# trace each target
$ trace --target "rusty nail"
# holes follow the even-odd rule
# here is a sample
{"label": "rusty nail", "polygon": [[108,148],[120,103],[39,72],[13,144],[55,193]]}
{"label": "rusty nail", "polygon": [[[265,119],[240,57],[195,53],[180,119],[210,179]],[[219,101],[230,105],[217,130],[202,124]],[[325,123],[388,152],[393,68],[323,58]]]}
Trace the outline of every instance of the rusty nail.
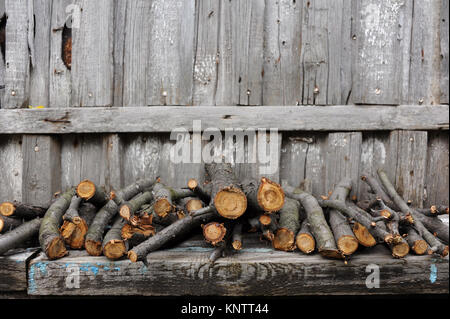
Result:
{"label": "rusty nail", "polygon": [[317,87],[315,87],[313,92],[315,93],[313,94],[318,94],[320,91],[319,87],[315,86]]}

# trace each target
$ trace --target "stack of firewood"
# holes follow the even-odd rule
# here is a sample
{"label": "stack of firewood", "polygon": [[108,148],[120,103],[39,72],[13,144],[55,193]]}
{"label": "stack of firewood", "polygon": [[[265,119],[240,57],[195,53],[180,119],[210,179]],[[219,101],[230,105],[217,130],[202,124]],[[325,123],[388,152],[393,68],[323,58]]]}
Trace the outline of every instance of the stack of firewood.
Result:
{"label": "stack of firewood", "polygon": [[87,180],[59,195],[46,209],[15,202],[3,202],[0,208],[0,254],[17,247],[38,234],[40,246],[49,259],[58,259],[68,254],[68,249],[85,249],[92,256],[104,255],[113,260],[127,256],[132,262],[145,261],[150,252],[172,245],[201,229],[205,240],[215,248],[209,257],[212,262],[227,254],[241,250],[245,246],[243,232],[260,232],[262,240],[270,242],[275,249],[286,251],[300,250],[304,255],[317,251],[324,257],[343,259],[345,261],[361,247],[372,247],[379,243],[385,244],[396,258],[402,258],[412,250],[417,255],[429,254],[448,255],[449,228],[436,216],[449,213],[448,207],[433,206],[426,209],[414,208],[398,194],[383,170],[378,170],[378,176],[362,175],[362,180],[368,184],[371,191],[366,200],[349,199],[353,180],[346,178],[342,179],[330,194],[317,198],[310,194],[307,180],[298,189],[284,183],[280,185],[267,178],[238,181],[230,164],[214,164],[205,164],[207,182],[201,184],[195,179],[190,179],[185,188],[177,189],[163,183],[160,179],[150,180],[140,180],[116,192],[109,193],[91,181]]}

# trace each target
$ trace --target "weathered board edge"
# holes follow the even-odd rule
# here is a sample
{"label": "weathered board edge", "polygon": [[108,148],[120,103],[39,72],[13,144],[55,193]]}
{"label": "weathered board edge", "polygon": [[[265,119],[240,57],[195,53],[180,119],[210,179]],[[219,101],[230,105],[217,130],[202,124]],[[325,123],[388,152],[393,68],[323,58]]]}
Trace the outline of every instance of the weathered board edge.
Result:
{"label": "weathered board edge", "polygon": [[194,120],[201,120],[202,130],[209,127],[213,127],[223,130],[231,127],[276,128],[280,131],[362,131],[385,130],[449,130],[449,105],[429,106],[344,106],[323,107],[288,107],[284,106],[238,107],[232,106],[220,107],[198,106],[193,107],[177,106],[169,107],[165,106],[145,107],[112,107],[49,109],[39,109],[27,110],[23,109],[5,110],[0,110],[0,134],[56,134],[79,133],[120,133],[143,132],[169,132],[178,126],[192,131]]}
{"label": "weathered board edge", "polygon": [[3,293],[8,292],[27,291],[27,275],[27,263],[38,254],[39,248],[28,248],[26,249],[16,249],[9,252],[4,256],[0,256],[0,292]]}

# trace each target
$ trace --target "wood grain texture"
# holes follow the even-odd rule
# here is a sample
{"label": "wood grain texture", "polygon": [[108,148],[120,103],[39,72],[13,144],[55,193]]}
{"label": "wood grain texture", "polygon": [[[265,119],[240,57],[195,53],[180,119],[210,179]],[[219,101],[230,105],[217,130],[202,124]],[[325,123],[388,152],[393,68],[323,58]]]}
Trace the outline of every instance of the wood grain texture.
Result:
{"label": "wood grain texture", "polygon": [[[3,100],[5,81],[5,67],[4,58],[2,50],[0,50],[0,110],[2,107]],[[0,19],[4,17],[5,13],[5,0],[0,0]]]}
{"label": "wood grain texture", "polygon": [[221,2],[213,0],[196,1],[196,15],[197,19],[196,32],[196,43],[194,73],[194,80],[193,105],[215,105],[215,95],[217,86],[217,82],[219,55],[218,47],[219,25],[220,12]]}
{"label": "wood grain texture", "polygon": [[151,2],[151,10],[148,18],[151,26],[149,30],[150,55],[148,61],[147,84],[148,95],[147,98],[147,105],[192,105],[193,87],[193,76],[195,49],[195,0],[184,0],[170,1],[156,0]]}
{"label": "wood grain texture", "polygon": [[[113,106],[119,106],[124,105],[123,101],[124,77],[124,65],[125,43],[126,22],[127,8],[129,1],[118,0],[114,0],[114,32],[113,30],[114,38],[113,58],[114,64],[114,76],[113,83],[114,81]],[[140,104],[145,106],[145,103]]]}
{"label": "wood grain texture", "polygon": [[264,60],[263,93],[263,105],[300,105],[302,101],[302,69],[300,57],[302,45],[302,37],[300,36],[302,28],[302,1],[280,0],[282,1],[266,1],[264,21]]}
{"label": "wood grain texture", "polygon": [[147,97],[149,93],[147,89],[147,80],[150,64],[148,62],[150,55],[149,51],[151,44],[149,37],[150,21],[149,17],[151,12],[151,8],[152,2],[143,0],[141,1],[126,1],[124,33],[123,56],[123,76],[122,80],[123,102],[123,106],[130,106],[147,105]]}
{"label": "wood grain texture", "polygon": [[47,134],[92,133],[156,132],[170,132],[173,128],[182,127],[192,130],[194,120],[202,120],[202,128],[214,127],[224,131],[226,127],[242,128],[255,127],[268,128],[276,127],[280,131],[357,131],[390,130],[402,129],[407,130],[448,130],[449,124],[449,105],[433,106],[373,106],[285,107],[208,107],[204,106],[188,107],[157,107],[145,108],[141,107],[117,108],[87,108],[20,110],[0,110],[0,134]]}
{"label": "wood grain texture", "polygon": [[439,36],[440,22],[440,12],[441,2],[438,0],[428,0],[424,1],[414,1],[412,20],[412,26],[410,56],[411,56],[410,73],[409,103],[414,104],[439,104],[440,96],[440,64],[441,60],[440,55],[440,40]]}
{"label": "wood grain texture", "polygon": [[400,104],[400,93],[402,56],[398,39],[398,35],[400,31],[399,23],[400,11],[403,10],[404,3],[399,0],[384,2],[369,0],[357,1],[357,15],[355,19],[356,26],[355,31],[357,55],[353,57],[355,63],[353,69],[353,102],[357,104],[387,104],[396,105]]}
{"label": "wood grain texture", "polygon": [[389,142],[389,157],[388,164],[390,167],[389,174],[396,177],[392,180],[398,193],[406,201],[411,200],[414,207],[423,207],[424,191],[427,162],[427,132],[421,131],[394,131],[390,133]]}
{"label": "wood grain texture", "polygon": [[3,181],[0,185],[0,202],[13,200],[22,201],[22,184],[23,168],[22,164],[23,160],[22,145],[22,135],[14,135],[10,136],[0,135],[0,161],[1,165],[0,174],[0,180]]}
{"label": "wood grain texture", "polygon": [[[238,253],[220,259],[214,264],[209,263],[208,258],[213,248],[204,245],[197,241],[191,241],[172,249],[150,253],[147,258],[147,267],[142,262],[132,263],[128,260],[111,261],[103,257],[88,257],[85,252],[71,252],[69,256],[55,261],[48,261],[42,254],[31,262],[28,274],[28,294],[33,295],[149,295],[219,295],[258,296],[334,294],[381,294],[448,293],[448,259],[436,259],[430,256],[408,256],[404,260],[394,259],[385,247],[379,246],[372,250],[366,250],[355,255],[347,266],[339,260],[325,259],[317,254],[305,256],[297,252],[292,253],[277,251],[270,247],[261,244],[244,248]],[[369,265],[380,265],[380,288],[370,290],[366,286],[366,278],[372,271]],[[437,269],[435,282],[430,281],[430,268],[433,263]],[[197,285],[200,280],[203,284]]]}
{"label": "wood grain texture", "polygon": [[90,1],[86,0],[77,0],[76,4],[81,9],[79,28],[72,28],[72,100],[71,104],[75,107],[86,106],[111,106],[113,103],[113,84],[114,74],[113,53],[114,9],[114,2],[109,0]]}
{"label": "wood grain texture", "polygon": [[265,0],[238,0],[236,1],[221,1],[220,17],[219,40],[219,56],[218,79],[216,97],[216,105],[262,105],[262,75],[264,60],[263,49],[264,35],[263,31]]}
{"label": "wood grain texture", "polygon": [[352,196],[357,194],[357,188],[356,186],[360,176],[360,159],[361,155],[362,133],[358,132],[350,132],[348,133],[330,133],[328,136],[328,142],[326,162],[326,181],[325,190],[328,192],[332,192],[340,181],[345,178],[350,178],[353,182],[352,189],[349,196],[351,198]]}
{"label": "wood grain texture", "polygon": [[449,198],[448,194],[449,186],[449,136],[447,132],[428,132],[428,150],[427,157],[426,180],[426,193],[424,207],[428,207],[432,205],[449,205]]}
{"label": "wood grain texture", "polygon": [[[72,78],[70,70],[65,65],[62,59],[63,28],[68,25],[65,23],[68,22],[66,10],[69,6],[74,4],[74,0],[62,0],[60,1],[52,1],[51,18],[50,46],[49,89],[49,107],[55,107],[64,108],[71,107]],[[72,7],[76,10],[78,7]]]}
{"label": "wood grain texture", "polygon": [[33,15],[33,9],[32,2],[25,0],[5,0],[5,8],[8,18],[6,26],[6,42],[7,44],[5,52],[5,84],[4,99],[2,108],[21,108],[28,107],[30,88],[30,70],[29,33],[33,23],[31,19]]}
{"label": "wood grain texture", "polygon": [[42,106],[49,107],[49,102],[50,52],[50,35],[52,8],[52,1],[44,0],[33,1],[34,27],[34,37],[32,38],[34,50],[32,59],[33,63],[31,70],[30,87],[30,105],[35,106]]}
{"label": "wood grain texture", "polygon": [[27,262],[33,257],[37,255],[38,249],[36,248],[30,248],[26,249],[19,249],[11,250],[3,255],[5,256],[0,256],[0,292],[25,291],[27,290]]}
{"label": "wood grain texture", "polygon": [[441,0],[440,17],[440,57],[439,55],[440,63],[440,81],[439,79],[440,87],[440,97],[439,102],[443,104],[449,104],[449,34],[449,1]]}
{"label": "wood grain texture", "polygon": [[59,138],[51,136],[24,135],[22,139],[23,168],[22,195],[22,202],[41,207],[46,207],[49,205],[54,193],[61,190],[61,176],[60,147]]}

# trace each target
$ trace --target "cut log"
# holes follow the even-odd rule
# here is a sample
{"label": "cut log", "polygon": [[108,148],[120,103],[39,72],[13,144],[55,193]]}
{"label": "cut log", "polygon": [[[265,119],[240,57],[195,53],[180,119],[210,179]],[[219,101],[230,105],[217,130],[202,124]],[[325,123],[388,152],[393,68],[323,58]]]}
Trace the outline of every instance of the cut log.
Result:
{"label": "cut log", "polygon": [[305,210],[310,229],[315,238],[318,251],[323,256],[331,258],[343,258],[337,247],[335,241],[333,234],[326,220],[322,209],[317,200],[311,195],[299,189],[295,189],[292,187],[287,185],[283,187],[286,195],[300,201]]}
{"label": "cut log", "polygon": [[0,234],[3,233],[5,233],[19,226],[23,223],[23,220],[21,219],[13,218],[4,216],[0,216]]}
{"label": "cut log", "polygon": [[385,204],[395,211],[399,211],[399,206],[394,202],[386,192],[383,187],[376,178],[371,176],[367,174],[363,174],[360,179],[367,183],[372,191],[376,196],[377,199],[379,199],[383,200]]}
{"label": "cut log", "polygon": [[133,226],[129,224],[124,224],[122,228],[121,229],[121,235],[122,239],[126,240],[130,240],[132,238],[137,234],[141,234],[145,237],[149,237],[155,235],[156,231],[156,227],[153,225],[146,225],[138,227]]}
{"label": "cut log", "polygon": [[111,228],[105,235],[102,245],[103,254],[109,259],[114,260],[118,259],[127,254],[128,249],[126,241],[122,239],[121,232],[122,234],[122,227],[127,223],[121,216],[117,216]]}
{"label": "cut log", "polygon": [[188,182],[188,188],[196,194],[203,202],[208,203],[211,201],[212,184],[210,183],[202,185],[200,185],[196,179],[190,179]]}
{"label": "cut log", "polygon": [[207,224],[202,226],[204,239],[209,243],[214,246],[223,241],[224,238],[227,232],[227,229],[224,224],[225,223],[211,222]]}
{"label": "cut log", "polygon": [[138,210],[144,205],[151,202],[153,198],[153,195],[151,191],[147,191],[133,197],[133,198],[128,201],[127,201],[120,206],[119,211],[120,216],[127,221],[130,221]]}
{"label": "cut log", "polygon": [[354,222],[352,228],[353,232],[359,243],[360,244],[365,247],[372,247],[374,246],[378,243],[366,227],[357,222]]}
{"label": "cut log", "polygon": [[307,219],[305,219],[301,224],[300,230],[299,231],[296,236],[296,245],[299,250],[306,254],[308,254],[312,253],[315,249],[315,241],[314,237],[310,231],[309,225]]}
{"label": "cut log", "polygon": [[8,217],[12,217],[29,220],[34,219],[37,217],[43,217],[47,209],[44,208],[25,204],[15,201],[11,202],[4,202],[0,204],[0,215]]}
{"label": "cut log", "polygon": [[86,234],[85,247],[88,253],[93,256],[98,256],[102,254],[102,247],[103,235],[106,227],[118,212],[119,206],[139,193],[151,189],[157,180],[151,179],[144,179],[131,184],[117,192],[113,192],[110,200],[98,211]]}
{"label": "cut log", "polygon": [[372,199],[361,200],[356,203],[357,206],[366,211],[368,211],[374,207],[378,204],[378,199],[376,198],[370,198]]}
{"label": "cut log", "polygon": [[278,250],[287,251],[291,251],[295,250],[295,238],[300,226],[299,216],[300,204],[298,201],[290,198],[285,198],[285,202],[283,206],[280,211],[280,218],[278,222],[279,227],[272,242],[274,248]]}
{"label": "cut log", "polygon": [[211,180],[212,188],[210,205],[214,205],[218,213],[223,217],[229,219],[236,219],[244,214],[247,208],[247,199],[237,180],[230,164],[228,163],[211,163],[204,166]]}
{"label": "cut log", "polygon": [[[402,218],[405,220],[410,215],[413,219],[413,223],[415,228],[419,233],[427,242],[430,246],[432,251],[443,256],[448,255],[449,247],[443,244],[437,239],[435,238],[434,233],[438,236],[440,236],[447,240],[446,243],[448,243],[448,234],[449,230],[448,227],[439,227],[439,233],[433,228],[439,224],[440,220],[433,217],[428,217],[418,213],[407,204],[400,196],[397,192],[384,171],[380,168],[378,172],[381,182],[387,193],[395,204],[398,206],[403,214]],[[430,220],[436,220],[436,222],[431,222]]]}
{"label": "cut log", "polygon": [[64,238],[66,244],[70,246],[73,249],[81,249],[84,245],[84,241],[88,228],[88,226],[84,219],[79,216],[79,209],[82,199],[77,196],[73,196],[70,206],[66,212],[63,216],[63,224],[60,229],[62,237]]}
{"label": "cut log", "polygon": [[183,209],[188,214],[200,209],[204,207],[202,200],[201,200],[197,197],[186,197],[179,200],[178,203]]}
{"label": "cut log", "polygon": [[422,223],[431,233],[435,234],[438,238],[444,242],[444,243],[449,244],[449,226],[444,223],[438,218],[434,217],[429,217],[418,213],[414,215],[414,218]]}
{"label": "cut log", "polygon": [[[358,241],[355,236],[348,222],[346,217],[341,214],[338,210],[331,209],[329,212],[329,223],[335,238],[337,246],[341,253],[346,256],[353,254],[357,250],[358,246]],[[333,192],[330,196],[330,200],[339,200],[344,202],[348,196],[351,190],[352,186],[352,181],[348,178],[344,178],[337,184]]]}
{"label": "cut log", "polygon": [[197,211],[191,214],[156,233],[155,236],[151,237],[145,241],[138,245],[128,252],[128,257],[132,262],[145,261],[148,254],[172,242],[183,238],[187,235],[191,233],[192,230],[198,227],[203,223],[208,223],[215,217],[217,217],[217,212],[213,206],[208,206]]}
{"label": "cut log", "polygon": [[155,200],[154,206],[154,210],[157,215],[164,217],[169,213],[173,212],[174,206],[174,201],[186,197],[191,197],[196,195],[191,190],[185,189],[175,189],[161,183],[157,183],[153,188],[153,192]]}
{"label": "cut log", "polygon": [[411,248],[417,255],[421,255],[425,254],[428,250],[429,247],[427,243],[419,234],[413,227],[409,226],[406,239]]}
{"label": "cut log", "polygon": [[243,245],[243,241],[242,236],[243,225],[241,222],[237,222],[234,226],[232,234],[232,241],[231,243],[234,250],[241,250]]}
{"label": "cut log", "polygon": [[242,182],[241,186],[247,198],[248,208],[260,213],[271,213],[279,211],[284,205],[285,195],[283,190],[280,185],[272,181],[267,178],[263,177],[258,181],[253,179],[249,179]]}
{"label": "cut log", "polygon": [[440,215],[448,215],[449,213],[449,207],[442,205],[437,205],[439,206],[433,205],[429,208],[415,208],[414,210],[426,216],[433,217]]}
{"label": "cut log", "polygon": [[30,221],[25,222],[19,226],[5,233],[0,236],[0,255],[2,255],[11,249],[17,248],[24,242],[36,235],[39,231],[42,219],[38,218]]}
{"label": "cut log", "polygon": [[59,231],[62,221],[62,217],[70,205],[72,197],[75,195],[75,189],[72,188],[64,193],[50,206],[42,220],[39,231],[39,241],[42,249],[50,260],[60,258],[68,254],[65,246],[65,242]]}
{"label": "cut log", "polygon": [[350,207],[347,203],[341,201],[331,200],[321,200],[319,204],[323,207],[333,208],[338,210],[343,213],[348,217],[357,222],[363,226],[368,229],[372,236],[374,236],[378,241],[385,242],[390,247],[393,256],[397,258],[401,258],[407,255],[409,251],[409,246],[406,242],[402,237],[395,237],[384,228],[380,227],[377,227],[377,222],[382,221],[386,218],[383,217],[375,218],[366,215],[366,212],[362,213],[362,212],[356,209],[357,206]]}
{"label": "cut log", "polygon": [[78,185],[76,190],[78,196],[86,201],[91,203],[98,207],[103,207],[110,199],[110,195],[105,191],[103,187],[96,186],[92,181],[88,180],[82,180]]}

